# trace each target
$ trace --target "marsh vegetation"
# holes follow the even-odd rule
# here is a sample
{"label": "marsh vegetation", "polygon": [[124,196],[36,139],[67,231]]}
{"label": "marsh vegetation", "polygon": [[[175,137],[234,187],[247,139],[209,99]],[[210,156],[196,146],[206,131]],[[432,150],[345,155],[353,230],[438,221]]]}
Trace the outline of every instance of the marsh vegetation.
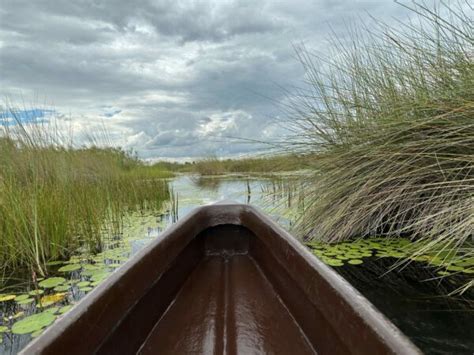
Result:
{"label": "marsh vegetation", "polygon": [[75,148],[62,145],[50,132],[48,127],[26,127],[18,121],[15,126],[3,125],[3,133],[0,139],[0,269],[5,277],[21,268],[42,276],[48,273],[48,261],[69,258],[78,248],[84,248],[92,253],[101,252],[104,236],[112,235],[120,232],[124,213],[141,210],[158,210],[168,197],[167,183],[161,178],[172,176],[169,172],[146,166],[131,155],[119,149],[90,147]]}
{"label": "marsh vegetation", "polygon": [[[379,23],[355,31],[348,43],[334,42],[334,53],[321,57],[303,48],[298,48],[298,55],[306,70],[307,86],[291,103],[291,118],[288,122],[294,134],[288,146],[296,152],[311,153],[318,157],[313,176],[305,181],[306,202],[300,223],[300,232],[312,239],[331,243],[374,236],[388,238],[404,237],[416,242],[411,249],[411,256],[430,255],[441,266],[457,271],[453,261],[460,257],[470,264],[474,255],[472,243],[474,224],[474,31],[472,20],[473,8],[469,3],[460,1],[434,8],[419,4],[410,8],[416,17],[412,22],[399,24],[396,28]],[[472,278],[465,287],[473,286]]]}

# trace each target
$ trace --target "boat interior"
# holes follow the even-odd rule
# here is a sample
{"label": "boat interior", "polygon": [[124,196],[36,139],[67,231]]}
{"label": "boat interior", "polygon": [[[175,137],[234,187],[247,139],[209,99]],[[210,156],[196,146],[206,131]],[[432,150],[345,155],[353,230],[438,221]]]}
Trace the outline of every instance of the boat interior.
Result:
{"label": "boat interior", "polygon": [[298,241],[257,210],[250,206],[230,204],[207,206],[197,210],[165,232],[95,289],[67,314],[26,347],[23,353],[56,354],[67,348],[69,354],[260,354],[419,354],[418,349],[367,300],[334,271],[316,258]]}

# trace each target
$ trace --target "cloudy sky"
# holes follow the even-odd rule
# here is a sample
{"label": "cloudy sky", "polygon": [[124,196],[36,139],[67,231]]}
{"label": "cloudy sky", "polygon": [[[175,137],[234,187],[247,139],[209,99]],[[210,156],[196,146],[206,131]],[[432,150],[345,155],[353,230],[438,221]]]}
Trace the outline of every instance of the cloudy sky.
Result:
{"label": "cloudy sky", "polygon": [[6,103],[22,110],[19,116],[29,122],[36,117],[42,121],[49,121],[53,115],[79,141],[88,134],[106,131],[110,143],[127,148],[134,148],[142,158],[166,158],[179,159],[213,155],[232,156],[254,153],[258,147],[234,138],[274,141],[284,134],[278,123],[284,113],[279,105],[293,88],[302,85],[305,72],[295,57],[294,46],[303,44],[312,51],[324,53],[329,50],[329,35],[334,32],[343,41],[348,27],[369,19],[369,14],[387,22],[408,17],[407,11],[390,0],[240,0],[191,1],[163,0],[0,0],[0,92],[3,111]]}

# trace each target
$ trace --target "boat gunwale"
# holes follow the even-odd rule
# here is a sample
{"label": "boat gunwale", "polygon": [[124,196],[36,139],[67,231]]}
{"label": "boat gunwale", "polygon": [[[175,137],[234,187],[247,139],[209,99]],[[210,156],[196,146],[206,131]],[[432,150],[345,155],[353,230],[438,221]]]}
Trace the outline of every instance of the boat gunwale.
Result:
{"label": "boat gunwale", "polygon": [[[118,287],[122,277],[140,266],[142,262],[155,253],[157,249],[166,249],[168,244],[178,243],[184,246],[193,240],[200,232],[213,227],[230,224],[245,227],[258,236],[262,233],[270,234],[288,246],[283,253],[293,250],[304,262],[303,267],[315,270],[323,282],[332,289],[335,294],[339,296],[348,308],[352,309],[355,313],[372,332],[381,339],[391,353],[398,354],[421,354],[420,350],[366,298],[335,271],[320,260],[290,234],[255,207],[248,205],[230,202],[223,202],[215,204],[197,207],[182,219],[165,230],[153,241],[134,255],[104,281],[83,298],[66,314],[62,316],[39,337],[30,342],[19,354],[42,353],[47,353],[48,348],[73,326],[90,312],[94,305],[113,291],[114,286]],[[298,283],[309,299],[314,299],[314,285],[301,285],[301,279],[305,277],[292,269],[293,265],[288,265],[290,274]],[[325,307],[320,308],[329,323],[336,329],[338,325],[334,318],[334,314],[324,313]],[[164,264],[169,263],[179,254],[179,248],[168,254]],[[143,297],[152,285],[144,285],[136,299]],[[260,238],[273,254],[274,253],[266,238]],[[158,279],[164,272],[166,267],[161,267],[158,271]],[[282,255],[274,255],[280,263]],[[127,310],[132,308],[134,304],[129,304]]]}

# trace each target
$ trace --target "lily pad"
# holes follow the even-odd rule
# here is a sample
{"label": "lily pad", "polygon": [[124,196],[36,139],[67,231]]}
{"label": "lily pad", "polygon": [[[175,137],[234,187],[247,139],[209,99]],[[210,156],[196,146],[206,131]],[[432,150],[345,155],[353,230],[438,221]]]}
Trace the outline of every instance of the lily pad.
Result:
{"label": "lily pad", "polygon": [[81,287],[80,290],[81,291],[86,293],[92,290],[94,288],[92,287],[87,286],[85,287]]}
{"label": "lily pad", "polygon": [[27,294],[21,294],[23,295],[19,295],[14,299],[18,302],[29,298],[29,295]]}
{"label": "lily pad", "polygon": [[29,298],[16,302],[20,305],[24,305],[29,304],[35,301],[33,298]]}
{"label": "lily pad", "polygon": [[85,287],[90,285],[90,282],[88,281],[82,281],[78,283],[77,282],[77,286],[80,288]]}
{"label": "lily pad", "polygon": [[59,314],[63,314],[69,311],[73,306],[74,305],[68,305],[61,307],[59,310]]}
{"label": "lily pad", "polygon": [[82,275],[87,276],[93,276],[98,274],[109,273],[107,267],[103,266],[100,268],[90,270],[86,270],[82,272]]}
{"label": "lily pad", "polygon": [[105,271],[103,272],[92,275],[91,280],[94,282],[101,281],[107,278],[110,274],[110,272]]}
{"label": "lily pad", "polygon": [[1,295],[0,298],[0,302],[5,302],[13,300],[16,298],[16,295],[9,294],[11,295]]}
{"label": "lily pad", "polygon": [[334,267],[343,266],[343,262],[341,260],[337,259],[327,259],[323,261],[326,263],[326,264]]}
{"label": "lily pad", "polygon": [[13,324],[12,329],[12,333],[17,334],[27,334],[35,332],[40,330],[48,326],[53,323],[56,317],[49,312],[44,312],[36,314],[27,317]]}
{"label": "lily pad", "polygon": [[118,268],[124,264],[115,263],[111,263],[113,264],[107,264],[107,267],[114,268],[112,269]]}
{"label": "lily pad", "polygon": [[51,277],[40,282],[39,285],[40,286],[44,288],[53,288],[62,284],[66,281],[64,278],[60,277]]}
{"label": "lily pad", "polygon": [[54,288],[54,291],[59,292],[65,292],[69,290],[70,286],[68,285],[59,285]]}
{"label": "lily pad", "polygon": [[37,290],[33,290],[28,293],[31,296],[38,296],[44,294],[44,290],[39,289]]}
{"label": "lily pad", "polygon": [[50,305],[55,304],[61,301],[66,297],[66,293],[55,293],[57,294],[49,295],[45,296],[41,298],[40,303],[42,307],[46,307]]}
{"label": "lily pad", "polygon": [[59,311],[59,307],[52,307],[48,309],[43,312],[48,312],[52,314],[54,314],[58,312]]}
{"label": "lily pad", "polygon": [[363,263],[363,261],[359,259],[350,259],[352,260],[348,260],[348,263],[352,265],[358,265]]}
{"label": "lily pad", "polygon": [[8,327],[6,326],[0,326],[0,333],[3,333],[8,331]]}
{"label": "lily pad", "polygon": [[35,338],[39,336],[43,333],[44,329],[40,329],[36,331],[32,333],[31,332],[31,337],[34,338]]}
{"label": "lily pad", "polygon": [[80,264],[68,264],[58,269],[59,272],[71,272],[76,271],[82,268]]}
{"label": "lily pad", "polygon": [[85,264],[84,266],[83,264],[83,269],[86,270],[90,271],[91,270],[97,270],[99,267],[93,264]]}

